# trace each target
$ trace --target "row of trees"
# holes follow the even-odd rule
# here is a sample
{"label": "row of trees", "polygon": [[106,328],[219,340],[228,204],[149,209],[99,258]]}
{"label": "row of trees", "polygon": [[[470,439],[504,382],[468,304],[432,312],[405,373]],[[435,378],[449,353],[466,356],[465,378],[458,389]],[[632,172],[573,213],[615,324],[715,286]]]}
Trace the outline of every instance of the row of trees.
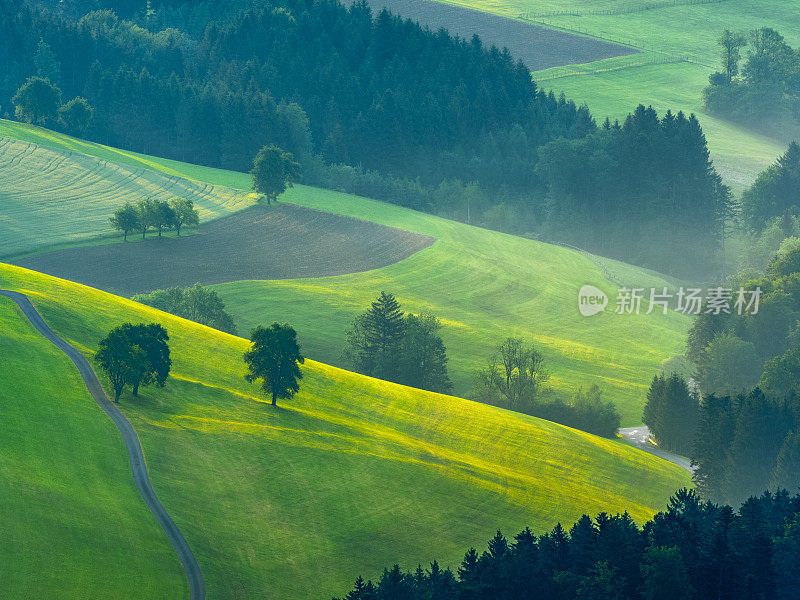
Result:
{"label": "row of trees", "polygon": [[[767,26],[744,33],[725,30],[719,39],[722,58],[722,71],[713,73],[709,78],[710,85],[703,90],[704,106],[711,112],[756,126],[775,128],[779,126],[783,128],[800,123],[800,50],[792,49],[777,31]],[[740,70],[741,52],[746,46],[747,52],[744,64]]]}
{"label": "row of trees", "polygon": [[195,226],[199,224],[199,215],[191,199],[175,197],[169,200],[158,200],[151,198],[141,200],[134,205],[128,202],[114,213],[110,220],[110,224],[117,230],[123,232],[123,239],[127,242],[127,234],[133,231],[140,231],[144,240],[148,231],[152,229],[159,231],[157,236],[161,237],[164,230],[174,229],[179,237],[183,227]]}
{"label": "row of trees", "polygon": [[382,292],[368,310],[357,317],[346,335],[346,346],[343,356],[344,362],[357,372],[382,379],[440,393],[447,393],[453,387],[447,372],[447,361],[446,349],[439,333],[441,326],[439,320],[431,314],[404,314],[398,301],[391,293]]}
{"label": "row of trees", "polygon": [[621,417],[613,403],[602,401],[602,392],[596,384],[591,386],[585,391],[579,387],[568,402],[554,396],[547,384],[550,376],[545,367],[543,355],[532,345],[527,345],[521,338],[509,337],[497,346],[496,351],[483,368],[478,369],[475,374],[475,385],[470,396],[478,401],[532,415],[603,436],[614,437],[620,425]]}
{"label": "row of trees", "polygon": [[737,509],[701,501],[693,491],[681,490],[670,499],[669,506],[639,528],[628,514],[616,515],[601,513],[594,519],[585,514],[567,530],[560,525],[538,537],[527,528],[509,540],[498,531],[482,554],[470,548],[455,573],[434,561],[427,570],[420,566],[413,572],[404,572],[396,565],[385,570],[376,583],[358,578],[343,600],[518,600],[540,598],[558,600],[615,600],[630,599],[653,600],[794,600],[800,585],[800,498],[783,491],[749,499]]}
{"label": "row of trees", "polygon": [[234,335],[238,332],[232,317],[225,310],[225,304],[215,290],[204,287],[197,282],[194,286],[183,288],[175,287],[163,290],[156,290],[147,294],[133,295],[132,300],[152,307]]}

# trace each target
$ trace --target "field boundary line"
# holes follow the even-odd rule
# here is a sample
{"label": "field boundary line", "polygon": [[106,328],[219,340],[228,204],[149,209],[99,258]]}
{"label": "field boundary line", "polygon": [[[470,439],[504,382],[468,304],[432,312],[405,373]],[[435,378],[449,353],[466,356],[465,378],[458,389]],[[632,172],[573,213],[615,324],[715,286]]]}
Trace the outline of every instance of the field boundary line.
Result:
{"label": "field boundary line", "polygon": [[730,1],[728,0],[661,0],[657,1],[644,2],[642,5],[624,8],[608,9],[568,9],[557,11],[533,12],[525,12],[520,14],[520,18],[531,19],[564,16],[612,16],[642,12],[664,8],[716,4]]}

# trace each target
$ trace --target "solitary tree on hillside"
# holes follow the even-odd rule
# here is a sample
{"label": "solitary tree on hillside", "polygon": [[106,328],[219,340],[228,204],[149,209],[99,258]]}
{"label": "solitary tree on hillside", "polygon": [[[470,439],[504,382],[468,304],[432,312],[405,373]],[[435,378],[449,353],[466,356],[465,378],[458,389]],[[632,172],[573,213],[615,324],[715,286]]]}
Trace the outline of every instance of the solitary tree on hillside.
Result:
{"label": "solitary tree on hillside", "polygon": [[135,372],[142,368],[147,359],[145,353],[137,346],[133,346],[125,332],[119,326],[108,334],[100,343],[100,348],[95,357],[96,361],[106,373],[112,385],[115,394],[114,401],[118,402],[124,387],[130,383]]}
{"label": "solitary tree on hillside", "polygon": [[263,146],[254,159],[251,173],[254,190],[266,196],[268,204],[276,200],[278,196],[299,179],[301,168],[299,163],[294,160],[294,156],[275,145]]}
{"label": "solitary tree on hillside", "polygon": [[271,394],[273,407],[277,405],[277,399],[290,399],[299,389],[299,380],[303,378],[298,364],[305,363],[296,339],[296,331],[288,324],[281,325],[274,323],[269,327],[258,326],[251,334],[252,348],[243,355],[249,371],[245,376],[246,380],[251,383],[258,379],[262,380],[261,387],[267,393]]}
{"label": "solitary tree on hillside", "polygon": [[139,386],[154,383],[162,387],[168,376],[171,364],[167,342],[169,338],[165,329],[158,324],[134,325],[127,323],[113,329],[100,343],[100,347],[95,359],[109,377],[115,392],[114,400],[118,401],[126,385],[132,386],[134,395],[138,395]]}
{"label": "solitary tree on hillside", "polygon": [[15,109],[15,113],[18,119],[32,124],[44,125],[51,121],[55,121],[58,115],[58,110],[61,103],[61,91],[48,80],[40,77],[31,77],[18,89],[12,99]]}
{"label": "solitary tree on hillside", "polygon": [[174,218],[173,223],[176,229],[178,237],[180,236],[181,228],[185,226],[195,226],[199,224],[199,212],[194,208],[192,199],[176,198],[169,199],[169,204],[174,214]]}
{"label": "solitary tree on hillside", "polygon": [[134,325],[126,324],[121,327],[132,346],[138,347],[144,353],[146,360],[136,365],[137,368],[131,370],[129,383],[131,384],[133,395],[138,396],[139,385],[147,385],[154,383],[159,387],[163,387],[170,371],[171,365],[170,351],[167,343],[169,338],[166,330],[159,324],[152,323],[147,325],[143,324]]}
{"label": "solitary tree on hillside", "polygon": [[483,401],[499,403],[512,410],[529,412],[537,400],[547,391],[546,383],[549,379],[549,374],[544,367],[544,356],[532,345],[525,345],[521,338],[509,337],[499,344],[495,353],[484,368],[476,371],[476,378],[479,385],[478,395]]}
{"label": "solitary tree on hillside", "polygon": [[124,237],[124,241],[127,241],[127,234],[131,231],[137,230],[139,227],[139,212],[136,207],[129,203],[126,203],[125,205],[116,211],[110,219],[110,223],[114,228],[123,232]]}
{"label": "solitary tree on hillside", "polygon": [[374,301],[365,315],[365,341],[373,360],[373,376],[395,381],[399,370],[398,362],[400,346],[405,332],[405,324],[403,313],[397,300],[392,293],[381,292],[380,296]]}

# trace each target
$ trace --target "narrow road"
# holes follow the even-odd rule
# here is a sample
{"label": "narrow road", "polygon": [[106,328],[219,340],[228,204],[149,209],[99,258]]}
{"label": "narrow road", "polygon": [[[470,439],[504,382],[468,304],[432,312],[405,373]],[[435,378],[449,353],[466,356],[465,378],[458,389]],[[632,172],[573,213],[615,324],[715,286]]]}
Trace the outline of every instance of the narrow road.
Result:
{"label": "narrow road", "polygon": [[650,432],[647,426],[642,425],[638,427],[624,428],[620,428],[619,432],[629,443],[638,448],[667,460],[683,468],[693,475],[695,473],[690,461],[685,458],[666,451],[659,448],[648,443]]}
{"label": "narrow road", "polygon": [[143,454],[137,435],[127,419],[113,403],[107,398],[97,377],[86,358],[73,347],[52,331],[25,295],[17,292],[0,290],[0,295],[8,297],[16,303],[35,328],[45,337],[68,356],[76,366],[93,398],[118,427],[126,446],[135,483],[145,503],[165,532],[172,544],[182,564],[188,580],[191,600],[203,600],[205,596],[205,583],[197,561],[183,536],[156,496],[149,479]]}

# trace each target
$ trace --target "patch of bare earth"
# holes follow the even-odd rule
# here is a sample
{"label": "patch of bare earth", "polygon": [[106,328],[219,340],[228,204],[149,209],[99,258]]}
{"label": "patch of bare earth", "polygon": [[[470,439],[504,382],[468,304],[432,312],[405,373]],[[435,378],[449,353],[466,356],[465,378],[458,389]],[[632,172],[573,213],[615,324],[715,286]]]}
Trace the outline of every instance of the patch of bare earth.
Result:
{"label": "patch of bare earth", "polygon": [[635,49],[604,41],[534,25],[517,20],[467,8],[429,0],[367,0],[374,13],[385,8],[401,17],[410,19],[435,31],[443,27],[452,34],[468,40],[475,34],[479,35],[485,46],[507,47],[515,59],[521,60],[532,71],[572,64],[579,64],[636,53]]}
{"label": "patch of bare earth", "polygon": [[434,238],[351,218],[287,204],[280,204],[270,207],[254,207],[200,226],[196,234],[182,237],[159,238],[151,232],[146,240],[134,242],[135,234],[128,243],[76,247],[19,259],[14,264],[125,296],[176,286],[188,286],[198,282],[205,285],[252,279],[278,279],[332,276],[375,269],[400,261],[431,245]]}

